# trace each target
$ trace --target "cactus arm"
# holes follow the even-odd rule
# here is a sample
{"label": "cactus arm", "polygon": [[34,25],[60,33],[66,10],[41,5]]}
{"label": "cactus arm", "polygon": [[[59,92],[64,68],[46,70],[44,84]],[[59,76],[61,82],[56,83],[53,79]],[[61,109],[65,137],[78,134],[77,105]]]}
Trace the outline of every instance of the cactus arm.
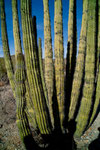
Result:
{"label": "cactus arm", "polygon": [[25,109],[26,105],[25,92],[26,94],[25,83],[26,78],[25,75],[25,65],[23,60],[23,56],[22,54],[18,54],[16,57],[16,66],[15,77],[16,89],[15,87],[16,91],[15,89],[16,102],[17,106],[16,112],[17,116],[16,114],[17,118],[16,121],[19,131],[20,136],[23,143],[25,144],[25,139],[26,137],[30,137],[31,136],[32,138],[32,135],[28,120],[27,115]]}
{"label": "cactus arm", "polygon": [[95,81],[95,50],[96,52],[95,48],[96,44],[95,42],[96,36],[95,32],[96,34],[96,0],[92,0],[92,1],[89,0],[88,18],[88,23],[87,40],[87,50],[85,66],[85,75],[84,82],[83,95],[81,100],[81,104],[77,119],[77,128],[75,134],[77,136],[83,135],[82,134],[86,128],[88,121],[89,117],[90,118],[89,114],[90,115],[92,103],[94,89]]}
{"label": "cactus arm", "polygon": [[97,82],[96,93],[95,102],[92,115],[90,120],[88,128],[91,124],[92,124],[94,120],[97,113],[97,109],[100,104],[100,1],[98,1],[98,43],[97,47],[98,45],[98,50],[97,63]]}
{"label": "cactus arm", "polygon": [[[22,49],[21,44],[20,33],[19,26],[18,15],[17,4],[17,0],[12,0],[12,7],[13,21],[13,32],[14,38],[15,52],[15,62],[18,54],[22,54]],[[27,109],[26,110],[28,115],[30,112],[31,119],[29,116],[29,120],[32,122],[34,122],[33,125],[34,123],[34,127],[36,127],[35,123],[34,108],[33,110],[30,104],[31,99],[28,88],[28,84],[27,81],[28,83],[27,78],[25,82],[26,90],[26,95],[25,93],[27,105]],[[23,63],[24,61],[24,56],[23,58]]]}
{"label": "cactus arm", "polygon": [[10,54],[9,46],[7,33],[6,20],[5,10],[3,9],[5,9],[4,6],[4,0],[1,0],[0,3],[1,14],[0,12],[1,20],[1,27],[2,41],[4,56],[4,57],[7,73],[10,83],[13,93],[14,95],[15,88],[14,75],[14,71],[12,62]]}
{"label": "cactus arm", "polygon": [[69,3],[69,12],[68,27],[68,37],[67,50],[66,65],[66,69],[65,84],[65,92],[66,90],[65,95],[65,128],[66,128],[68,120],[69,108],[71,100],[72,85],[73,81],[73,77],[76,63],[76,59],[77,45],[77,35],[76,30],[77,32],[76,27],[76,0],[70,0]]}
{"label": "cactus arm", "polygon": [[[29,1],[27,0],[21,0],[21,11],[22,21],[23,37],[23,41],[25,53],[25,59],[27,71],[28,80],[31,94],[33,101],[34,107],[36,114],[36,118],[38,126],[40,130],[41,134],[47,134],[51,132],[51,127],[49,119],[49,115],[47,111],[47,108],[45,99],[43,91],[41,91],[41,85],[39,84],[39,80],[37,76],[38,74],[38,68],[36,68],[37,66],[35,62],[36,60],[34,54],[35,52],[34,49],[32,34],[31,28],[31,24],[29,12]],[[33,50],[34,52],[33,54]]]}
{"label": "cactus arm", "polygon": [[[70,51],[67,55],[68,59],[69,57],[69,63],[67,60],[67,62],[69,65],[69,75],[68,75],[71,81],[73,79],[73,75],[75,67],[76,59],[76,51],[77,53],[76,49],[77,41],[76,26],[76,0],[70,0],[69,5],[69,12],[68,27],[68,37],[69,51]],[[67,67],[67,64],[66,65]]]}
{"label": "cactus arm", "polygon": [[52,100],[54,99],[52,99],[53,93],[53,73],[54,75],[53,70],[53,57],[52,46],[51,31],[50,19],[49,10],[49,0],[43,0],[44,10],[44,38],[45,44],[44,42],[45,50],[45,80],[48,96],[49,106],[49,110],[52,123],[53,125],[54,123],[53,110],[52,106],[53,104]]}
{"label": "cactus arm", "polygon": [[[36,16],[33,16],[32,20],[33,28],[33,34],[36,47],[37,49],[37,34],[36,21]],[[38,56],[38,53],[37,54]]]}
{"label": "cactus arm", "polygon": [[64,56],[63,41],[63,29],[62,14],[62,1],[60,0],[55,0],[55,9],[54,22],[54,26],[55,36],[54,41],[55,45],[54,43],[55,55],[55,77],[56,85],[57,97],[58,105],[60,120],[61,127],[63,130],[63,126],[62,123],[63,125],[64,113]]}
{"label": "cactus arm", "polygon": [[13,21],[13,32],[14,38],[15,52],[15,60],[17,56],[19,53],[22,53],[21,41],[20,36],[19,24],[18,17],[17,2],[17,0],[12,0],[12,7]]}
{"label": "cactus arm", "polygon": [[[46,100],[47,106],[48,104],[48,98],[46,86],[44,76],[43,72],[44,73],[43,69],[43,65],[42,54],[42,47],[41,38],[39,38],[39,47],[38,45],[39,53],[39,61],[40,71],[42,82],[44,92]],[[48,107],[49,107],[49,106],[48,105]]]}
{"label": "cactus arm", "polygon": [[37,38],[37,34],[36,21],[36,16],[33,16],[33,18],[31,18],[31,23],[32,29],[33,41],[35,52],[35,56],[37,67],[38,69],[39,65],[38,67],[39,63],[38,64],[39,60],[38,51]]}
{"label": "cactus arm", "polygon": [[94,120],[97,115],[98,112],[99,114],[99,110],[97,113],[98,106],[100,105],[100,63],[99,65],[99,70],[97,80],[96,94],[96,96],[95,101],[93,109],[93,112],[91,118],[89,122],[89,124],[87,128],[89,128],[94,121]]}
{"label": "cactus arm", "polygon": [[83,0],[83,8],[82,23],[80,38],[79,48],[78,59],[77,57],[75,72],[73,82],[71,97],[71,101],[69,115],[69,120],[74,119],[75,119],[75,114],[77,107],[77,106],[79,102],[80,89],[83,88],[82,85],[83,84],[84,84],[83,82],[85,65],[86,51],[87,43],[86,39],[87,35],[87,28],[88,22],[87,18],[88,20],[87,16],[88,16],[87,14],[88,10],[87,12],[88,8],[88,2],[87,0]]}

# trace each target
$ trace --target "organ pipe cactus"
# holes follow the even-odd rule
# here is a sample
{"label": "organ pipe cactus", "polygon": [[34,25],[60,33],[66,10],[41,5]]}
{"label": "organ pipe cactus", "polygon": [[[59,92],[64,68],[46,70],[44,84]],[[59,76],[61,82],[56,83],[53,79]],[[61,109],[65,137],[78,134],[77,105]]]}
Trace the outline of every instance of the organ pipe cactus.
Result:
{"label": "organ pipe cactus", "polygon": [[49,3],[48,5],[49,0],[43,0],[44,10],[44,38],[45,44],[44,42],[45,50],[45,79],[46,85],[48,96],[49,106],[50,114],[52,122],[52,124],[54,124],[53,115],[53,110],[52,106],[53,104],[52,100],[54,99],[52,99],[53,93],[53,74],[54,76],[53,69],[53,55],[52,46],[51,31],[50,19],[49,10]]}
{"label": "organ pipe cactus", "polygon": [[10,83],[11,87],[14,93],[15,89],[14,76],[14,72],[13,65],[11,59],[9,48],[8,41],[7,30],[5,18],[4,5],[4,1],[1,0],[0,2],[1,8],[1,28],[2,38],[3,50],[5,59],[5,63],[7,71],[7,73]]}
{"label": "organ pipe cactus", "polygon": [[54,37],[55,43],[54,47],[55,51],[55,82],[56,86],[57,98],[59,113],[60,119],[61,128],[63,129],[62,124],[63,124],[64,114],[64,55],[63,40],[63,29],[62,14],[62,0],[55,0],[55,10],[54,19],[54,23],[55,39]]}
{"label": "organ pipe cactus", "polygon": [[83,86],[84,78],[83,80],[84,75],[85,63],[86,54],[86,50],[87,40],[86,41],[87,33],[87,23],[88,17],[87,19],[88,13],[88,2],[87,0],[83,0],[83,9],[82,24],[80,37],[79,50],[77,59],[75,72],[74,75],[73,84],[71,97],[71,101],[69,115],[69,120],[74,119],[75,117],[75,109],[78,104],[78,102],[80,94],[81,88]]}
{"label": "organ pipe cactus", "polygon": [[70,77],[72,81],[72,77],[74,72],[76,57],[76,38],[77,40],[76,35],[77,37],[76,32],[76,0],[70,0],[69,9],[69,13],[68,28],[68,46],[69,50],[68,48],[69,53],[66,54],[69,56],[67,56],[69,60],[69,63],[67,60],[67,62],[69,65],[69,73],[68,74]]}
{"label": "organ pipe cactus", "polygon": [[77,46],[77,40],[76,25],[76,0],[70,0],[69,5],[69,12],[68,27],[68,35],[67,50],[66,65],[66,70],[65,85],[65,100],[66,98],[65,105],[65,127],[66,127],[68,119],[69,108],[71,100],[72,85],[74,72],[76,63],[76,55],[77,49],[76,44]]}
{"label": "organ pipe cactus", "polygon": [[97,8],[98,13],[97,18],[98,22],[98,26],[96,27],[98,27],[97,31],[98,29],[98,34],[97,39],[98,43],[97,44],[97,64],[96,77],[96,81],[95,82],[97,83],[96,90],[96,95],[94,105],[93,112],[91,118],[89,122],[89,126],[88,127],[91,125],[96,117],[97,113],[96,114],[97,110],[97,107],[99,109],[100,102],[100,98],[99,94],[100,96],[99,90],[100,92],[100,83],[99,85],[100,81],[100,24],[99,26],[100,22],[100,1],[98,1],[98,6],[97,4],[98,10]]}
{"label": "organ pipe cactus", "polygon": [[[20,37],[19,26],[18,15],[17,4],[17,0],[12,0],[12,8],[13,22],[13,30],[14,38],[15,52],[15,60],[16,62],[17,63],[17,59],[16,61],[18,55],[21,55],[22,53],[21,41]],[[34,117],[35,119],[34,112],[34,111],[32,107],[33,107],[33,105],[29,103],[31,103],[31,98],[29,90],[27,78],[26,77],[25,83],[24,83],[27,90],[26,91],[28,92],[25,92],[26,101],[28,109],[29,110],[26,110],[30,112],[30,116],[34,116],[30,118],[33,118],[29,120],[31,120],[31,122],[34,122],[34,127],[36,125],[35,121]],[[20,58],[23,59],[23,63],[25,63],[24,61],[24,57]],[[25,68],[24,69],[24,74],[26,74]],[[16,63],[16,66],[18,65]],[[24,65],[24,64],[22,65],[25,67]]]}
{"label": "organ pipe cactus", "polygon": [[[18,126],[20,135],[22,140],[25,145],[25,148],[30,150],[35,148],[36,150],[41,147],[35,141],[33,132],[32,128],[40,135],[46,145],[44,148],[51,149],[60,149],[64,146],[70,143],[72,150],[73,144],[73,134],[78,137],[79,137],[88,129],[95,119],[97,115],[100,104],[100,88],[99,84],[100,80],[100,0],[83,0],[83,7],[82,24],[80,38],[79,49],[77,59],[76,56],[77,49],[76,46],[77,37],[76,30],[76,0],[70,0],[69,7],[68,35],[68,45],[67,58],[65,80],[64,77],[64,58],[63,37],[62,4],[62,0],[55,0],[54,5],[55,5],[54,24],[54,30],[55,34],[54,39],[54,48],[55,56],[53,62],[53,56],[51,34],[51,30],[49,10],[49,0],[43,0],[44,12],[44,37],[45,45],[44,43],[45,51],[45,70],[43,70],[42,51],[41,40],[39,37],[39,45],[37,45],[36,19],[34,16],[32,20],[31,5],[31,0],[20,0],[21,10],[21,18],[23,38],[24,56],[22,51],[19,26],[17,4],[17,0],[12,0],[13,29],[14,40],[15,48],[15,53],[16,69],[14,73],[10,53],[6,25],[6,19],[4,5],[4,0],[0,0],[1,21],[2,41],[3,49],[7,72],[11,87],[15,97],[16,101],[17,109],[16,108],[17,119],[16,121]],[[45,75],[43,74],[45,71]],[[67,123],[66,125],[63,123]]]}
{"label": "organ pipe cactus", "polygon": [[[32,99],[36,113],[36,120],[38,124],[40,130],[42,134],[46,134],[51,133],[50,124],[51,124],[49,120],[48,112],[47,108],[48,109],[46,104],[46,100],[44,96],[43,89],[42,85],[39,83],[39,79],[37,75],[39,70],[40,69],[35,67],[37,67],[35,60],[36,60],[36,52],[34,48],[33,50],[33,46],[32,31],[30,18],[29,1],[27,1],[21,0],[21,9],[22,23],[23,37],[23,41],[25,53],[25,59],[27,71],[27,75],[30,89],[30,93],[31,93],[33,99]],[[33,52],[34,50],[34,54]]]}
{"label": "organ pipe cactus", "polygon": [[[81,104],[77,120],[78,120],[77,123],[77,129],[76,134],[79,133],[77,134],[82,134],[86,127],[90,116],[91,109],[93,98],[94,89],[95,83],[95,68],[96,70],[95,65],[96,61],[95,58],[96,50],[97,52],[96,45],[97,43],[95,41],[97,35],[96,34],[96,1],[92,0],[94,1],[89,1],[88,12],[88,18],[87,41],[86,57],[85,64],[85,73],[84,80],[83,95],[81,100]],[[88,107],[88,109],[85,108]],[[92,40],[92,44],[91,42]]]}

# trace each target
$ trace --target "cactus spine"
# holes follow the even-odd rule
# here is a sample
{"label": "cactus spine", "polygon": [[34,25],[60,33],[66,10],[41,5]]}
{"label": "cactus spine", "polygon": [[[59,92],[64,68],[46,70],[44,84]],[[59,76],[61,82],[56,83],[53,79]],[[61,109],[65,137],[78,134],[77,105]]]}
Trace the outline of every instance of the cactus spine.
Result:
{"label": "cactus spine", "polygon": [[53,93],[53,74],[54,76],[53,69],[53,57],[52,46],[51,31],[50,19],[49,10],[49,0],[43,0],[44,10],[44,37],[45,45],[44,43],[45,47],[45,78],[46,86],[48,94],[49,108],[51,118],[52,124],[54,124],[53,113],[53,107],[52,109],[53,101],[53,97],[52,99]]}

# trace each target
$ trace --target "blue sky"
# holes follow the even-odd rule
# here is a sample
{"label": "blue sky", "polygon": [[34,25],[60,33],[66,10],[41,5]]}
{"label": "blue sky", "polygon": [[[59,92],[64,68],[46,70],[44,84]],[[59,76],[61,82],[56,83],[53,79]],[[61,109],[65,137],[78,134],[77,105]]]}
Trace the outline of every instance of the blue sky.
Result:
{"label": "blue sky", "polygon": [[[44,41],[43,24],[43,1],[41,0],[32,0],[32,15],[35,15],[37,20],[36,19],[37,23],[37,34],[38,38],[41,37],[42,39],[42,43],[43,55],[44,57]],[[9,45],[11,54],[14,54],[14,48],[13,31],[12,14],[11,4],[11,0],[5,0],[6,4],[5,2],[6,19],[7,25],[7,30],[9,41]],[[67,47],[68,31],[68,18],[69,4],[69,0],[62,0],[63,8],[63,29],[64,45],[64,56],[66,56]],[[77,32],[78,42],[79,44],[79,39],[81,26],[82,14],[82,0],[77,0]],[[51,24],[52,40],[52,45],[54,48],[54,0],[49,0],[49,6],[50,14]],[[2,45],[1,36],[1,26],[0,29],[0,57],[4,56],[3,55]],[[20,10],[20,0],[18,0],[19,19],[21,23]],[[21,30],[21,26],[20,24],[20,28]],[[22,39],[22,35],[21,33],[21,37]],[[0,23],[1,25],[1,21]]]}

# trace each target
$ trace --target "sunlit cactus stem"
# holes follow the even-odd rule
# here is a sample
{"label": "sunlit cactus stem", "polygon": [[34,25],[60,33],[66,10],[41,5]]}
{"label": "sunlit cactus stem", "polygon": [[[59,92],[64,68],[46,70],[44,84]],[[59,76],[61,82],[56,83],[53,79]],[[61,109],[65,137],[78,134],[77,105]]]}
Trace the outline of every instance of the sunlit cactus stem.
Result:
{"label": "sunlit cactus stem", "polygon": [[12,8],[13,22],[13,30],[14,40],[15,52],[15,56],[16,58],[18,54],[21,53],[22,53],[21,41],[20,36],[19,24],[18,15],[17,4],[17,0],[12,0]]}
{"label": "sunlit cactus stem", "polygon": [[23,42],[25,53],[25,58],[27,74],[28,80],[30,91],[32,97],[32,101],[34,105],[34,107],[36,114],[36,120],[38,125],[39,131],[40,129],[41,134],[47,134],[51,132],[51,126],[49,117],[48,110],[46,103],[46,101],[43,90],[42,83],[39,76],[38,77],[39,72],[39,68],[37,68],[37,59],[35,59],[36,55],[36,50],[33,44],[33,40],[32,29],[31,22],[30,17],[31,19],[29,7],[30,6],[29,1],[23,0],[21,0],[21,14],[22,22],[23,38]]}
{"label": "sunlit cactus stem", "polygon": [[49,107],[48,97],[47,92],[45,81],[44,74],[44,70],[43,66],[44,64],[42,56],[42,45],[41,38],[39,38],[39,42],[38,47],[39,55],[38,53],[39,57],[39,61],[40,71],[42,82],[44,92],[46,100],[47,106]]}
{"label": "sunlit cactus stem", "polygon": [[66,73],[69,73],[65,75],[67,75],[69,79],[67,79],[73,81],[73,76],[75,68],[76,60],[77,44],[77,37],[76,30],[77,32],[76,23],[76,0],[70,0],[69,3],[69,12],[68,27],[68,45],[67,60],[68,58],[67,63],[70,65],[66,67],[68,67],[68,72]]}
{"label": "sunlit cactus stem", "polygon": [[73,78],[75,69],[76,61],[77,45],[77,30],[76,26],[77,28],[76,24],[77,26],[76,21],[76,0],[70,0],[69,3],[69,11],[68,26],[68,35],[67,50],[66,65],[66,69],[65,84],[65,92],[66,90],[65,95],[65,127],[66,127],[68,122],[69,116],[68,117],[70,105],[71,99],[72,86],[73,82]]}
{"label": "sunlit cactus stem", "polygon": [[55,0],[55,4],[54,25],[55,38],[54,39],[54,44],[55,60],[55,81],[56,85],[57,97],[58,106],[59,110],[60,122],[62,130],[63,130],[63,126],[64,114],[64,55],[63,40],[63,29],[62,14],[62,0]]}
{"label": "sunlit cactus stem", "polygon": [[97,47],[97,51],[98,49],[97,56],[97,68],[96,72],[97,70],[96,75],[96,81],[94,82],[97,82],[96,91],[95,104],[94,102],[93,112],[89,123],[88,128],[89,128],[91,124],[92,124],[96,117],[99,112],[99,109],[98,111],[100,104],[100,1],[98,0],[98,7],[97,5],[98,9],[98,27],[97,25],[98,29],[98,38],[97,42],[98,40]]}
{"label": "sunlit cactus stem", "polygon": [[53,92],[53,75],[54,77],[53,68],[53,55],[52,46],[51,31],[50,17],[49,12],[49,0],[43,0],[44,10],[44,38],[45,44],[44,42],[45,52],[45,65],[44,63],[45,67],[45,81],[48,95],[49,107],[50,115],[52,123],[53,126],[54,124],[53,109],[52,107],[53,103],[53,98],[52,100]]}
{"label": "sunlit cactus stem", "polygon": [[96,17],[96,0],[89,0],[88,3],[89,1],[88,14],[88,23],[87,40],[87,49],[86,53],[85,70],[85,74],[84,81],[83,94],[82,96],[80,109],[78,113],[77,122],[77,129],[75,135],[78,136],[82,135],[82,134],[85,130],[89,120],[91,109],[91,108],[93,101],[93,97],[95,82],[95,63],[97,63],[95,59],[95,54],[97,50],[94,48],[96,48],[96,44],[97,44],[95,41],[97,35],[96,34],[96,22],[97,24]]}
{"label": "sunlit cactus stem", "polygon": [[76,112],[78,108],[78,103],[80,103],[80,92],[82,95],[82,91],[84,82],[85,61],[86,57],[87,39],[87,33],[88,17],[88,2],[87,0],[83,0],[83,8],[82,23],[80,38],[79,49],[78,56],[77,58],[75,72],[73,82],[71,97],[71,101],[69,115],[69,120],[74,119],[75,119],[75,118],[77,114]]}
{"label": "sunlit cactus stem", "polygon": [[5,64],[6,65],[7,73],[10,83],[13,93],[15,92],[15,88],[14,75],[14,71],[12,61],[11,59],[9,46],[7,32],[6,22],[5,9],[4,4],[4,0],[0,0],[0,10],[1,22],[1,26],[2,40],[3,48]]}
{"label": "sunlit cactus stem", "polygon": [[26,137],[28,137],[32,136],[31,130],[29,124],[26,112],[25,111],[26,103],[25,92],[26,94],[25,82],[26,78],[25,73],[25,65],[23,60],[23,56],[21,53],[17,55],[16,58],[16,65],[15,80],[16,85],[15,89],[17,90],[15,90],[16,104],[17,105],[16,114],[17,118],[16,121],[19,131],[19,132],[21,139],[25,145],[25,141],[24,143]]}
{"label": "sunlit cactus stem", "polygon": [[[18,126],[20,136],[22,140],[25,145],[25,149],[30,150],[36,149],[34,150],[42,149],[53,150],[57,147],[58,150],[65,146],[71,145],[71,149],[73,146],[73,142],[74,138],[79,137],[88,129],[95,119],[98,113],[98,110],[100,106],[100,0],[83,0],[83,6],[82,23],[80,36],[78,56],[76,58],[77,48],[76,11],[76,0],[69,0],[68,38],[68,48],[66,62],[66,72],[64,69],[64,58],[63,35],[62,0],[55,0],[54,3],[55,10],[54,11],[54,62],[53,59],[53,53],[51,33],[51,28],[49,6],[49,0],[43,0],[44,14],[44,38],[45,60],[45,64],[42,55],[42,45],[41,38],[39,38],[39,42],[37,45],[37,38],[36,17],[32,17],[31,0],[20,0],[21,20],[23,39],[21,42],[20,34],[18,8],[17,4],[17,0],[12,0],[13,31],[15,50],[15,61],[16,65],[14,74],[13,65],[11,59],[8,40],[6,24],[6,20],[4,4],[4,0],[0,0],[0,14],[1,24],[2,42],[3,46],[4,56],[7,72],[11,87],[13,91],[16,102],[16,122]],[[22,41],[23,45],[24,55],[22,49]],[[39,138],[37,141],[37,136]],[[66,144],[71,143],[68,145]]]}
{"label": "sunlit cactus stem", "polygon": [[[12,0],[12,8],[13,22],[13,32],[14,38],[15,52],[15,62],[17,62],[17,56],[18,54],[22,54],[21,40],[20,35],[19,23],[18,16],[17,4],[17,0]],[[26,98],[26,104],[27,104],[26,108],[25,108],[27,112],[28,118],[30,121],[30,122],[34,124],[34,128],[36,128],[35,118],[33,104],[32,106],[30,92],[29,90],[27,78],[26,79],[26,80],[24,84],[25,84],[26,90],[25,96]],[[25,63],[24,57],[22,58],[24,63]],[[26,71],[24,70],[25,72],[24,73],[26,74]]]}

